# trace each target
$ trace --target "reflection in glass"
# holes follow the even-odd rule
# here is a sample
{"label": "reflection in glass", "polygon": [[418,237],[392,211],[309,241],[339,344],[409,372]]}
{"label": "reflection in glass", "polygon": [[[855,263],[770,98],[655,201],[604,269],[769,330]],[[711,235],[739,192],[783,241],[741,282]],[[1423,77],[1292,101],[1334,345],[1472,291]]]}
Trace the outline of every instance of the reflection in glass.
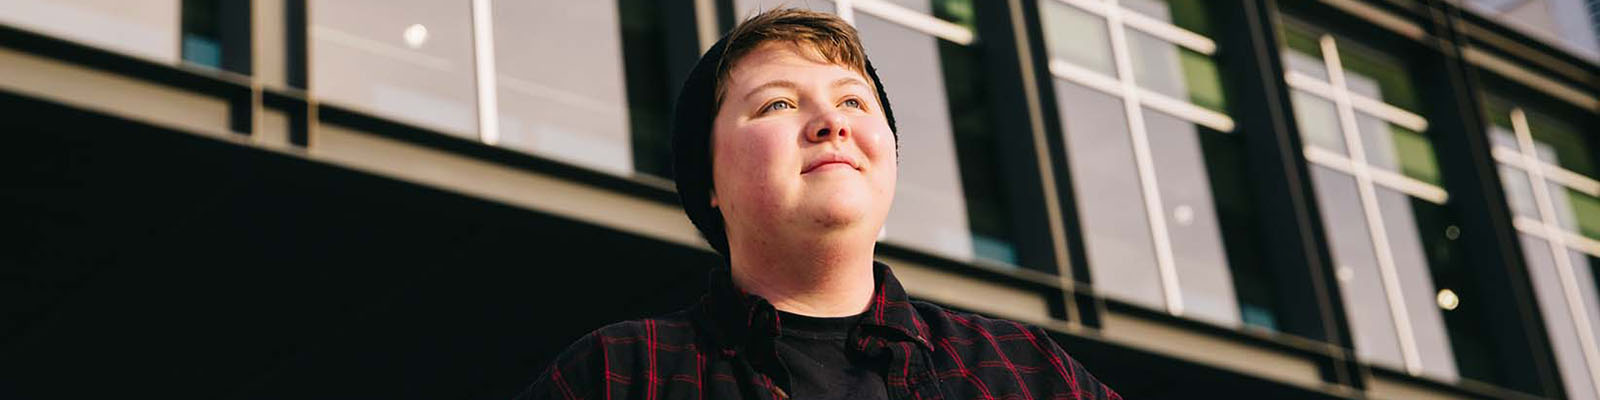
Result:
{"label": "reflection in glass", "polygon": [[[1208,320],[1224,325],[1230,325],[1239,321],[1239,307],[1223,245],[1223,237],[1213,202],[1213,191],[1207,175],[1207,160],[1201,145],[1201,135],[1222,135],[1202,130],[1199,125],[1147,108],[1144,112],[1159,190],[1167,219],[1167,228],[1185,308],[1185,315]],[[1229,237],[1230,241],[1243,238]]]}
{"label": "reflection in glass", "polygon": [[648,0],[620,0],[618,4],[622,31],[623,55],[625,64],[627,104],[633,161],[633,169],[637,172],[670,179],[672,175],[672,160],[669,125],[674,97],[674,79],[668,76],[668,38],[666,22],[661,2]]}
{"label": "reflection in glass", "polygon": [[[1388,242],[1402,300],[1411,324],[1412,333],[1424,373],[1450,381],[1458,376],[1455,349],[1471,351],[1474,358],[1487,359],[1490,355],[1481,349],[1468,344],[1483,342],[1481,334],[1486,327],[1472,328],[1479,320],[1473,315],[1485,310],[1472,304],[1472,300],[1479,298],[1474,287],[1462,285],[1472,281],[1457,265],[1460,257],[1454,246],[1455,241],[1447,236],[1448,228],[1457,226],[1446,208],[1384,187],[1375,187],[1379,213]],[[1438,289],[1451,289],[1462,302],[1451,314],[1456,317],[1462,330],[1447,330],[1444,315],[1434,299]],[[1454,286],[1436,286],[1435,278],[1446,280]],[[1454,343],[1455,338],[1468,334],[1467,343]]]}
{"label": "reflection in glass", "polygon": [[1409,177],[1428,183],[1439,185],[1442,181],[1431,142],[1422,134],[1390,123],[1365,113],[1357,111],[1356,119],[1367,161],[1370,165],[1395,172],[1399,172]]}
{"label": "reflection in glass", "polygon": [[1085,87],[1058,80],[1055,85],[1065,132],[1067,152],[1089,265],[1096,290],[1110,297],[1155,309],[1166,309],[1149,223],[1139,183],[1138,172],[1121,99]]}
{"label": "reflection in glass", "polygon": [[1340,41],[1338,47],[1338,51],[1345,74],[1345,84],[1347,89],[1353,93],[1382,101],[1389,104],[1415,112],[1419,109],[1418,99],[1404,64],[1398,60],[1348,41]]}
{"label": "reflection in glass", "polygon": [[1340,154],[1346,154],[1346,144],[1340,128],[1339,118],[1334,103],[1321,97],[1299,90],[1291,90],[1291,101],[1301,138],[1306,144],[1311,145]]}
{"label": "reflection in glass", "polygon": [[894,22],[857,11],[854,22],[861,33],[864,47],[872,57],[894,109],[902,137],[895,200],[888,217],[884,241],[907,246],[959,259],[972,259],[973,242],[962,185],[952,129],[944,77],[939,62],[937,39]]}
{"label": "reflection in glass", "polygon": [[[605,1],[564,2],[544,2],[492,1],[494,23],[496,74],[501,146],[619,175],[631,175],[633,165],[632,138],[629,132],[630,116],[624,83],[622,30],[617,2]],[[642,117],[642,122],[649,125],[649,117]]]}
{"label": "reflection in glass", "polygon": [[1360,201],[1356,182],[1353,177],[1325,167],[1313,165],[1311,177],[1339,282],[1358,359],[1397,370],[1405,370],[1395,324],[1384,288],[1372,239]]}
{"label": "reflection in glass", "polygon": [[1282,28],[1283,40],[1286,51],[1282,52],[1286,69],[1302,73],[1323,81],[1329,81],[1329,76],[1317,34],[1312,32],[1309,28],[1303,27],[1290,21],[1286,21]]}
{"label": "reflection in glass", "polygon": [[1539,219],[1539,214],[1531,181],[1527,173],[1519,169],[1502,164],[1498,167],[1507,199],[1515,216],[1535,219]]}
{"label": "reflection in glass", "polygon": [[[1584,358],[1584,348],[1580,341],[1577,323],[1569,307],[1576,306],[1568,302],[1558,265],[1549,242],[1528,234],[1521,234],[1521,239],[1526,263],[1534,294],[1549,337],[1552,352],[1569,398],[1594,398],[1599,394],[1595,393],[1588,367]],[[1591,301],[1584,307],[1594,309],[1596,304]],[[1574,271],[1582,265],[1572,265]],[[1557,251],[1565,255],[1565,249]]]}
{"label": "reflection in glass", "polygon": [[[1013,265],[1020,265],[1015,247],[1009,189],[1010,180],[1002,178],[999,149],[988,107],[989,101],[983,68],[982,48],[961,45],[940,39],[938,45],[960,173],[961,183],[965,197],[974,253],[977,257]],[[948,21],[959,21],[970,28],[973,19],[971,0],[940,0],[933,3],[935,16]]]}
{"label": "reflection in glass", "polygon": [[1116,76],[1116,69],[1113,63],[1108,28],[1104,19],[1074,7],[1054,1],[1042,1],[1041,6],[1045,41],[1049,47],[1050,57],[1064,60],[1072,64],[1110,76]]}
{"label": "reflection in glass", "polygon": [[1209,57],[1131,28],[1127,34],[1131,59],[1135,74],[1135,81],[1142,87],[1179,99],[1187,99],[1200,106],[1221,112],[1226,107],[1220,78],[1215,61]]}
{"label": "reflection in glass", "polygon": [[[471,18],[469,3],[404,0],[391,1],[359,0],[340,1],[314,0],[308,3],[310,18],[310,90],[323,101],[359,109],[396,120],[453,135],[477,138],[477,115]],[[404,34],[410,26],[419,24],[426,27],[429,39],[422,46],[414,48],[406,44]],[[382,13],[372,13],[374,9],[386,10]]]}

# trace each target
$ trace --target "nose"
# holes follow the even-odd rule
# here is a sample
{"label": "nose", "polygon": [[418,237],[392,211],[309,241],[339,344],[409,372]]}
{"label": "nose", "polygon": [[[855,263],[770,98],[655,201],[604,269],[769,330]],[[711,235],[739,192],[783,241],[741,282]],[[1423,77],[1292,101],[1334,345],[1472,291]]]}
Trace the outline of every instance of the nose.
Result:
{"label": "nose", "polygon": [[850,130],[847,120],[844,116],[837,112],[828,112],[818,116],[809,123],[806,128],[806,134],[807,140],[814,142],[822,142],[847,139],[853,134]]}

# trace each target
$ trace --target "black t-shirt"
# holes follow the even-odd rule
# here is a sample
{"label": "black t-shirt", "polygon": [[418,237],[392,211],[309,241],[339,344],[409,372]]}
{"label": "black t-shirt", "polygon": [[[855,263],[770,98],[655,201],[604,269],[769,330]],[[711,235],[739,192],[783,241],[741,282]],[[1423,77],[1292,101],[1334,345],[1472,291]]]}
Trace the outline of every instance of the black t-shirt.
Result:
{"label": "black t-shirt", "polygon": [[796,399],[887,399],[887,391],[880,361],[875,361],[847,348],[846,342],[850,329],[856,325],[859,316],[829,318],[811,317],[780,311],[781,334],[775,343],[776,352],[791,374],[789,395]]}

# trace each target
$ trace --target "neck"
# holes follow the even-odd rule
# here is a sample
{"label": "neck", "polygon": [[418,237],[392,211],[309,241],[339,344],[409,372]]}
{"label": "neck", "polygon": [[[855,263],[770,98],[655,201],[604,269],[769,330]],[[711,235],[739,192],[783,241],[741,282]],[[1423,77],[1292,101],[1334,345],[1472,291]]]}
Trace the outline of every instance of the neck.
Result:
{"label": "neck", "polygon": [[873,241],[852,245],[822,242],[797,247],[763,246],[769,243],[730,243],[730,258],[733,282],[746,292],[763,297],[779,310],[796,314],[817,317],[838,317],[856,315],[866,310],[876,286],[873,268]]}

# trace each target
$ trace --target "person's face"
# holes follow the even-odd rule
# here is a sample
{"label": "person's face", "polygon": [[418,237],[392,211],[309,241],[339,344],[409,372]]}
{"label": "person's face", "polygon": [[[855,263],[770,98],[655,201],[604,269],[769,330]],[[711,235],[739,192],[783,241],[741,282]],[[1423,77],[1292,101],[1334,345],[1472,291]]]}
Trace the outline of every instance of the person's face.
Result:
{"label": "person's face", "polygon": [[755,240],[823,234],[851,234],[873,240],[885,220],[893,197],[897,171],[894,139],[872,85],[862,74],[843,66],[826,63],[809,50],[787,43],[767,42],[738,60],[731,70],[721,106],[713,123],[712,148],[714,166],[712,204],[723,214],[731,242],[738,235],[754,235]]}

